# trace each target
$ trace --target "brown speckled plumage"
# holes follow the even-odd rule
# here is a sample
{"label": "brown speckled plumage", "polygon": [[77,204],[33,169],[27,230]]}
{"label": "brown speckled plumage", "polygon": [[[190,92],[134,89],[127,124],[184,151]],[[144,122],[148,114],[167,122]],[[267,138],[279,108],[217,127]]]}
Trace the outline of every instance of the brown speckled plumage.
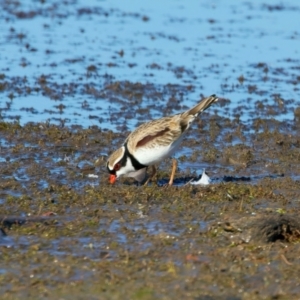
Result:
{"label": "brown speckled plumage", "polygon": [[108,171],[112,174],[116,174],[116,176],[129,174],[128,176],[135,177],[134,173],[138,170],[142,169],[154,164],[171,155],[177,148],[182,139],[183,136],[195,118],[212,104],[218,100],[216,96],[214,95],[204,99],[195,106],[189,110],[180,114],[155,120],[142,124],[131,133],[125,141],[122,147],[117,150],[109,157],[107,165]]}

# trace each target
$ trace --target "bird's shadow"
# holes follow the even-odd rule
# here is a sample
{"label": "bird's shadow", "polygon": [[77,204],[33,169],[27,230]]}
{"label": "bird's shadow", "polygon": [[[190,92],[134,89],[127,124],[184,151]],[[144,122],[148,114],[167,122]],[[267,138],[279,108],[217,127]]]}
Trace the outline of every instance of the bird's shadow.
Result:
{"label": "bird's shadow", "polygon": [[[275,178],[284,177],[284,174],[265,174],[267,175],[263,175],[241,176],[226,176],[209,178],[211,179],[211,184],[217,183],[236,182],[245,182],[254,183],[258,181],[259,180],[266,178]],[[193,177],[191,176],[175,178],[173,184],[174,186],[178,186],[178,187],[186,185],[191,182],[194,182],[200,180],[202,176],[202,174],[198,175],[200,176]],[[155,183],[156,182],[151,182],[147,185],[151,185],[155,184],[160,187],[164,187],[168,184],[169,180],[168,178],[164,178],[159,180]],[[123,185],[132,185],[132,182],[127,182],[127,181],[123,183],[125,184]],[[143,186],[143,184],[135,182],[134,184],[137,186]]]}

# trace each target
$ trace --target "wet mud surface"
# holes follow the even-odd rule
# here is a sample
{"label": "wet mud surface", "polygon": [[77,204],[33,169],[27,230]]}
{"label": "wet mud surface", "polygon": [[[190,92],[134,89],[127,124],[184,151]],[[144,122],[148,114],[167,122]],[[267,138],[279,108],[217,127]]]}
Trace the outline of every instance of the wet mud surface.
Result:
{"label": "wet mud surface", "polygon": [[[299,11],[299,4],[275,5],[262,2],[257,6],[250,4],[229,5],[230,17],[200,19],[196,13],[188,18],[185,11],[167,14],[162,8],[166,28],[151,29],[155,17],[162,18],[157,11],[129,7],[109,8],[106,2],[95,2],[92,7],[76,1],[59,3],[43,1],[38,3],[26,1],[22,5],[15,2],[2,2],[2,14],[6,19],[7,33],[1,38],[0,46],[17,50],[18,55],[7,54],[1,58],[2,64],[0,79],[1,103],[0,140],[0,242],[1,257],[0,278],[0,299],[7,299],[243,299],[298,299],[300,294],[300,266],[299,262],[300,232],[299,209],[300,181],[300,135],[299,76],[300,62],[294,49],[299,30],[277,31],[277,18],[287,19],[289,15]],[[109,184],[105,165],[107,156],[121,144],[133,128],[147,120],[180,112],[190,107],[202,97],[214,93],[219,96],[219,101],[194,122],[176,155],[179,167],[173,187],[164,188],[171,170],[171,158],[159,164],[157,181],[145,186],[138,186],[131,178],[122,178],[113,186]],[[250,38],[264,36],[270,48],[263,43],[257,56],[242,63],[245,54],[235,51],[224,60],[221,49],[211,50],[219,43],[226,54],[226,37],[229,32],[228,43],[247,52],[247,32]],[[207,35],[190,48],[191,37],[169,29],[180,24],[186,29],[193,24],[207,29]],[[116,25],[108,39],[84,35],[96,21],[106,26]],[[260,20],[265,15],[274,26],[268,31],[260,30],[254,34],[250,29],[253,20]],[[129,30],[137,24],[141,27],[139,35],[117,39],[114,33],[123,26]],[[198,179],[204,167],[213,182],[207,186],[190,185],[190,179]],[[78,35],[63,38],[56,33],[72,24],[78,20]],[[270,47],[272,39],[283,35],[288,46],[284,55],[279,48]],[[34,35],[26,26],[37,21],[43,29]],[[176,52],[181,46],[184,50],[181,55],[192,60],[181,63]],[[199,54],[196,49],[204,40],[207,45],[205,54]],[[204,55],[208,64],[195,67],[195,61]],[[202,6],[205,12],[216,12],[217,8]],[[146,38],[154,43],[141,47]],[[240,27],[231,33],[230,23]],[[37,41],[38,36],[47,37],[46,42]],[[78,46],[79,56],[70,50]],[[234,41],[238,38],[243,43],[238,46]],[[253,47],[261,44],[258,37]],[[92,57],[96,48],[100,55]],[[277,57],[268,59],[268,52]],[[82,54],[79,45],[85,45]],[[249,18],[239,19],[244,14]]]}
{"label": "wet mud surface", "polygon": [[[98,153],[109,153],[116,143],[121,142],[126,134],[103,131],[97,127],[86,129],[75,126],[68,128],[42,123],[22,125],[1,122],[0,130],[1,146],[1,233],[0,242],[2,255],[1,276],[1,296],[5,299],[40,297],[52,299],[58,297],[69,299],[73,293],[84,299],[88,294],[91,299],[97,299],[98,295],[108,299],[119,299],[125,295],[130,299],[152,299],[164,294],[167,299],[177,297],[191,299],[202,299],[200,295],[233,299],[269,298],[273,297],[285,299],[296,297],[300,291],[298,278],[299,270],[298,256],[300,235],[299,210],[299,125],[280,122],[270,127],[269,122],[262,121],[260,133],[252,134],[240,129],[240,125],[217,115],[206,114],[194,126],[184,144],[192,153],[179,156],[179,169],[175,186],[166,189],[160,186],[168,179],[171,164],[170,160],[163,162],[159,169],[158,186],[154,183],[139,187],[129,179],[123,178],[114,186],[109,185],[105,167],[105,158]],[[186,185],[187,180],[200,174],[199,169],[204,163],[213,183],[206,187]],[[226,138],[229,132],[236,136],[238,130],[243,143],[233,145],[232,140]],[[210,125],[196,128],[205,121]],[[290,127],[288,132],[280,129]],[[99,175],[94,179],[89,174]]]}

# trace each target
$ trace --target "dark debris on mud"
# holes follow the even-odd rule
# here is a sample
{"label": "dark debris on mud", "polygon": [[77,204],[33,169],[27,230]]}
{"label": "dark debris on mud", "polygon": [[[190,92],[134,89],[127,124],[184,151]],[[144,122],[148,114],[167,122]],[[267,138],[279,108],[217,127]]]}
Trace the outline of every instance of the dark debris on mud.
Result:
{"label": "dark debris on mud", "polygon": [[254,238],[258,240],[262,240],[268,242],[284,241],[289,242],[298,242],[300,238],[300,222],[297,216],[294,216],[286,214],[280,215],[280,214],[268,218],[264,218],[260,220],[257,220],[253,226],[255,226],[255,231]]}

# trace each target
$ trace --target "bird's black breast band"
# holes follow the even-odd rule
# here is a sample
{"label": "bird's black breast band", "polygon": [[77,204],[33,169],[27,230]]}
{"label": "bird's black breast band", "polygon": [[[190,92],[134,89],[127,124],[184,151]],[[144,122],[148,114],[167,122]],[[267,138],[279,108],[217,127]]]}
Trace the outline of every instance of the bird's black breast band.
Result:
{"label": "bird's black breast band", "polygon": [[146,166],[144,165],[139,162],[129,151],[127,145],[127,141],[124,145],[125,148],[124,163],[122,158],[121,165],[126,164],[126,158],[129,157],[133,166],[136,170],[139,170],[144,168],[148,166]]}

